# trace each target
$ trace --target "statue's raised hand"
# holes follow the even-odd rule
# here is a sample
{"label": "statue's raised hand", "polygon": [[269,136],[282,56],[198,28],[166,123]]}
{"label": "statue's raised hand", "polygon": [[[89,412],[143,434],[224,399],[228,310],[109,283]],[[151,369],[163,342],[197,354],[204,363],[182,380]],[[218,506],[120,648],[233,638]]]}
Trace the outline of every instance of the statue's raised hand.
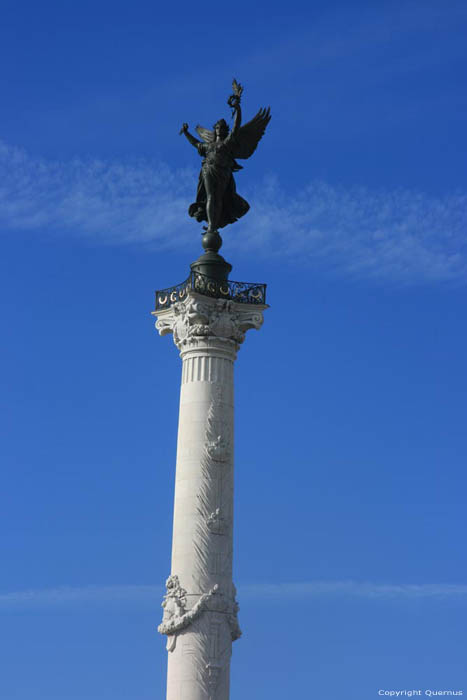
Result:
{"label": "statue's raised hand", "polygon": [[243,86],[234,79],[233,80],[232,85],[233,91],[232,95],[228,98],[227,103],[232,109],[234,114],[239,109],[240,105],[241,98],[243,91]]}
{"label": "statue's raised hand", "polygon": [[233,94],[228,98],[227,103],[233,110],[235,110],[239,107],[240,103],[240,96],[238,95]]}

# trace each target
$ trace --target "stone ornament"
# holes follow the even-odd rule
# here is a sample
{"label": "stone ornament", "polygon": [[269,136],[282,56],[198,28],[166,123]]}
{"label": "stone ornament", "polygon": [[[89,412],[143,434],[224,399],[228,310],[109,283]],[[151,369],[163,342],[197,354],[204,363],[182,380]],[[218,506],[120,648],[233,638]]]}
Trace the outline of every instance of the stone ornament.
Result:
{"label": "stone ornament", "polygon": [[228,620],[229,625],[231,633],[232,641],[234,641],[240,638],[242,634],[239,624],[238,619],[238,614],[240,607],[238,602],[236,598],[237,592],[235,585],[232,582],[232,588],[231,607],[229,611]]}
{"label": "stone ornament", "polygon": [[244,342],[246,331],[253,328],[259,329],[263,322],[263,313],[256,308],[244,308],[247,307],[229,300],[206,298],[189,289],[186,300],[174,303],[169,309],[159,312],[155,326],[161,336],[172,333],[175,344],[181,350],[191,344],[193,340],[204,339],[211,337],[217,338],[238,345]]}
{"label": "stone ornament", "polygon": [[225,534],[227,529],[227,525],[226,521],[222,516],[220,508],[216,508],[216,510],[210,514],[206,521],[206,524],[211,533],[219,535]]}
{"label": "stone ornament", "polygon": [[180,586],[178,575],[171,575],[166,582],[166,594],[161,605],[164,609],[162,622],[158,627],[158,633],[168,635],[167,644],[167,651],[174,651],[176,643],[176,633],[187,627],[196,619],[197,619],[206,607],[208,602],[217,592],[219,586],[215,585],[207,594],[202,594],[194,606],[188,612],[186,609],[187,599],[186,601],[187,591]]}
{"label": "stone ornament", "polygon": [[[229,538],[221,537],[230,533],[231,519],[228,513],[223,513],[223,504],[229,500],[225,491],[223,471],[232,460],[232,438],[228,424],[218,416],[223,414],[218,409],[222,399],[222,391],[215,391],[214,399],[211,403],[207,416],[204,448],[200,464],[202,479],[197,496],[197,505],[198,519],[193,544],[198,554],[197,569],[197,574],[202,586],[207,574],[213,573],[221,574],[223,569],[223,562],[231,560],[226,555],[230,557],[229,544]],[[213,535],[217,535],[215,548],[213,546]]]}
{"label": "stone ornament", "polygon": [[209,408],[207,420],[206,439],[204,450],[206,459],[218,463],[222,463],[230,461],[232,453],[232,438],[230,434],[229,428],[225,421],[217,417],[220,413],[217,409],[222,400],[221,398],[212,402]]}

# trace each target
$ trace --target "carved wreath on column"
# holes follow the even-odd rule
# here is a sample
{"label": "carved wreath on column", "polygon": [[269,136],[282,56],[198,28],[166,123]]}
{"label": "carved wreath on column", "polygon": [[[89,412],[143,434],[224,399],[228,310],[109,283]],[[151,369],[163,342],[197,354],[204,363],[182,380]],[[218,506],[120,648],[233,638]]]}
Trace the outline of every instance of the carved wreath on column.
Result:
{"label": "carved wreath on column", "polygon": [[173,651],[176,644],[176,633],[190,625],[202,612],[206,607],[207,603],[218,590],[217,583],[208,593],[201,595],[196,604],[190,610],[186,611],[187,597],[187,592],[181,586],[177,575],[170,575],[166,582],[166,594],[161,605],[164,609],[162,622],[158,627],[158,632],[168,636],[167,643],[167,651]]}

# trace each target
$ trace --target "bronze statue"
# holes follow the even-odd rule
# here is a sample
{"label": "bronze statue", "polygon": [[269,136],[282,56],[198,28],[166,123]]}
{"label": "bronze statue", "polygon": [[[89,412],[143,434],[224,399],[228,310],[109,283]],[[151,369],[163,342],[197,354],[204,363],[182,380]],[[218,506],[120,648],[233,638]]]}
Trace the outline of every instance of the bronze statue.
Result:
{"label": "bronze statue", "polygon": [[270,120],[270,108],[260,109],[254,118],[241,127],[241,109],[240,104],[243,88],[234,78],[233,85],[233,93],[228,99],[227,103],[232,109],[234,121],[231,131],[224,119],[218,120],[211,131],[198,125],[195,129],[203,141],[197,139],[188,132],[188,124],[184,123],[181,131],[204,159],[199,177],[196,200],[189,208],[188,213],[198,221],[207,221],[206,234],[217,234],[218,229],[234,222],[247,213],[250,207],[247,201],[237,194],[233,173],[243,168],[235,160],[249,158],[254,152]]}

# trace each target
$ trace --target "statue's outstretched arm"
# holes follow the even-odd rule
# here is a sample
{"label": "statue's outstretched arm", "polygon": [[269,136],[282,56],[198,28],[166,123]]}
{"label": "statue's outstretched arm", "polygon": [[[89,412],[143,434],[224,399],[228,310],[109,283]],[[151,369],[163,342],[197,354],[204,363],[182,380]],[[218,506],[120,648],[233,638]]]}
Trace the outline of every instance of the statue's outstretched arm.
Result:
{"label": "statue's outstretched arm", "polygon": [[184,134],[189,142],[196,148],[202,143],[191,134],[189,133],[188,128],[188,124],[184,123],[180,131],[180,134]]}
{"label": "statue's outstretched arm", "polygon": [[241,109],[240,105],[241,99],[243,92],[243,86],[234,78],[232,82],[232,86],[233,92],[230,96],[227,101],[228,105],[232,108],[233,112],[234,120],[233,129],[232,127],[231,135],[235,136],[238,132],[240,128],[241,124]]}
{"label": "statue's outstretched arm", "polygon": [[240,102],[238,102],[234,107],[235,111],[234,124],[233,122],[232,132],[234,135],[239,131],[241,124],[242,117],[241,110]]}
{"label": "statue's outstretched arm", "polygon": [[233,95],[229,98],[228,103],[234,112],[234,119],[232,128],[229,135],[228,140],[230,140],[236,136],[240,130],[242,117],[240,102],[240,95]]}

